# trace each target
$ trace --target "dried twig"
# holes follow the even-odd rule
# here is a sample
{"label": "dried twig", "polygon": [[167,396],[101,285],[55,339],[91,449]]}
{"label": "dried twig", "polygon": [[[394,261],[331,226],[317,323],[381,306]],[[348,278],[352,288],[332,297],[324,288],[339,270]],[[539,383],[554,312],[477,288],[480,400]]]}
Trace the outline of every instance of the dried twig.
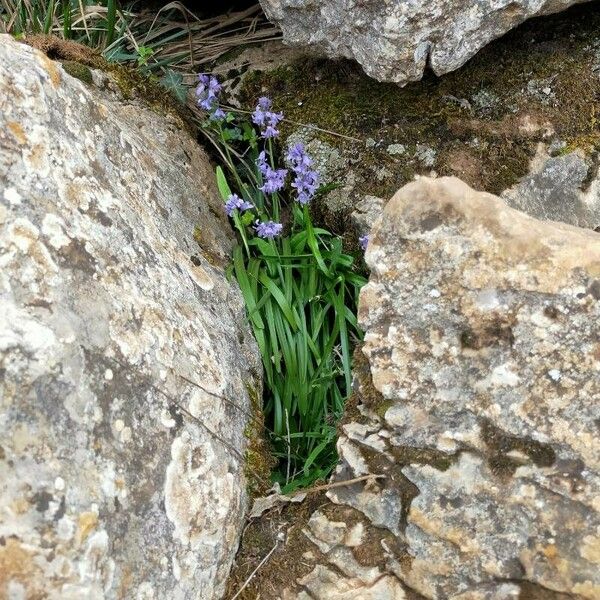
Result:
{"label": "dried twig", "polygon": [[274,546],[269,552],[261,561],[246,580],[244,583],[236,593],[230,600],[236,600],[242,592],[248,585],[262,566],[266,563],[278,547],[280,543],[280,538],[278,537]]}
{"label": "dried twig", "polygon": [[365,481],[377,479],[382,479],[386,478],[386,475],[380,474],[371,474],[363,476],[358,477],[348,480],[340,481],[328,484],[325,484],[301,490],[303,494],[313,493],[335,488],[342,487]]}

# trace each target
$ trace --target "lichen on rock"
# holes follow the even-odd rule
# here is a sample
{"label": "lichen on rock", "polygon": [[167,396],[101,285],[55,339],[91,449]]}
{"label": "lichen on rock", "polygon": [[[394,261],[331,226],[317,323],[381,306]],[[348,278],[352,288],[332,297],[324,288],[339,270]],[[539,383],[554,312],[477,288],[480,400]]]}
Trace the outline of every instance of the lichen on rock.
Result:
{"label": "lichen on rock", "polygon": [[428,66],[438,75],[450,72],[461,66],[487,44],[530,18],[558,12],[583,0],[481,0],[475,4],[467,0],[445,0],[405,2],[350,2],[346,0],[325,0],[318,2],[307,0],[260,0],[269,19],[282,28],[286,43],[310,49],[334,58],[353,58],[360,64],[368,75],[378,80],[403,84],[420,79]]}
{"label": "lichen on rock", "polygon": [[[109,89],[97,87],[76,79],[40,51],[0,35],[0,299],[0,482],[0,596],[70,598],[221,598],[241,532],[247,500],[245,471],[246,427],[250,403],[247,382],[251,380],[260,395],[260,357],[245,321],[242,295],[223,273],[233,242],[208,158],[184,128],[133,100],[124,103]],[[193,240],[194,223],[200,223],[202,248]]]}

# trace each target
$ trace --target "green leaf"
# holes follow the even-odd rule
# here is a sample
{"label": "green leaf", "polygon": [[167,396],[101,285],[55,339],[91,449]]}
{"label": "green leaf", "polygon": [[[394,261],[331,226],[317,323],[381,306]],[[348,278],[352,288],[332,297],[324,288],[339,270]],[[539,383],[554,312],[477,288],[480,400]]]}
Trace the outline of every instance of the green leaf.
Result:
{"label": "green leaf", "polygon": [[256,299],[253,292],[244,263],[242,249],[240,246],[236,246],[233,253],[234,263],[234,268],[237,280],[243,295],[247,308],[251,315],[251,320],[255,328],[264,329],[264,324],[259,313],[253,311],[256,307]]}
{"label": "green leaf", "polygon": [[243,226],[247,226],[253,222],[254,216],[251,212],[244,212],[240,217],[240,221]]}
{"label": "green leaf", "polygon": [[292,328],[295,330],[299,327],[297,315],[296,316],[293,309],[286,299],[284,294],[275,283],[265,272],[261,272],[259,276],[259,281],[264,285],[274,298]]}
{"label": "green leaf", "polygon": [[160,84],[176,97],[181,103],[185,103],[187,99],[188,90],[187,86],[183,82],[183,78],[182,74],[171,69],[167,69],[164,76],[160,80]]}
{"label": "green leaf", "polygon": [[241,140],[242,136],[241,132],[239,128],[226,128],[222,130],[223,141]]}
{"label": "green leaf", "polygon": [[223,200],[226,201],[232,194],[232,193],[222,168],[218,165],[216,168],[216,174],[217,186]]}

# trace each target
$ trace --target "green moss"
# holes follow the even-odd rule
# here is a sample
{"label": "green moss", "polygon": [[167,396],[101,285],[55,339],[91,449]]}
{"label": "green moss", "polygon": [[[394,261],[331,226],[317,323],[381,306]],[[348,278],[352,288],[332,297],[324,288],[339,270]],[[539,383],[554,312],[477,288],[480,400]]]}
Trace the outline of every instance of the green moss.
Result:
{"label": "green moss", "polygon": [[75,61],[70,60],[61,61],[64,70],[70,75],[80,80],[84,83],[88,85],[93,84],[93,80],[91,71],[89,67],[85,65]]}
{"label": "green moss", "polygon": [[260,386],[255,383],[247,383],[246,389],[250,399],[250,405],[251,414],[245,429],[244,434],[248,441],[246,452],[245,472],[248,483],[248,492],[251,497],[259,496],[265,494],[271,486],[270,475],[276,463],[276,459],[272,456],[270,444],[265,437],[264,418],[262,410],[262,396],[260,392]]}
{"label": "green moss", "polygon": [[157,79],[144,75],[138,71],[121,65],[106,63],[106,71],[110,73],[123,96],[127,99],[137,98],[147,104],[149,108],[162,115],[169,114],[179,122],[180,126],[187,129],[194,136],[196,132],[196,127],[191,111],[177,100]]}
{"label": "green moss", "polygon": [[393,401],[383,401],[376,407],[375,411],[378,416],[383,419],[384,418],[387,411],[394,403]]}
{"label": "green moss", "polygon": [[[352,159],[352,170],[358,177],[356,193],[388,197],[417,174],[429,173],[429,169],[413,158],[415,146],[421,144],[435,148],[438,156],[435,169],[439,175],[457,175],[475,187],[497,193],[512,185],[527,172],[538,143],[544,139],[546,123],[551,123],[558,137],[573,147],[597,148],[599,144],[600,78],[592,71],[590,46],[600,28],[600,13],[581,8],[554,17],[531,21],[485,48],[461,69],[439,78],[427,73],[422,81],[401,88],[394,84],[379,83],[367,77],[357,65],[346,61],[305,60],[264,73],[254,73],[245,80],[242,98],[250,108],[258,96],[267,92],[292,121],[311,124],[362,140],[354,141],[320,133],[323,139],[341,149]],[[531,80],[550,80],[555,99],[550,101],[527,89]],[[391,156],[385,150],[391,143],[401,143],[409,149],[405,155]],[[527,131],[521,118],[527,114],[538,127]],[[376,174],[383,166],[392,174],[378,181]],[[298,126],[288,122],[283,129],[284,137]],[[377,147],[366,148],[366,138],[376,140]],[[470,102],[470,111],[462,107],[456,99]]]}
{"label": "green moss", "polygon": [[197,132],[191,112],[182,104],[163,86],[154,78],[146,76],[134,69],[106,61],[96,50],[69,40],[63,40],[55,36],[43,35],[28,35],[21,41],[47,54],[50,59],[60,61],[67,72],[88,84],[92,83],[91,69],[97,69],[109,73],[126,99],[136,98],[145,103],[149,108],[162,115],[169,114],[176,118],[182,128],[186,128],[193,136]]}

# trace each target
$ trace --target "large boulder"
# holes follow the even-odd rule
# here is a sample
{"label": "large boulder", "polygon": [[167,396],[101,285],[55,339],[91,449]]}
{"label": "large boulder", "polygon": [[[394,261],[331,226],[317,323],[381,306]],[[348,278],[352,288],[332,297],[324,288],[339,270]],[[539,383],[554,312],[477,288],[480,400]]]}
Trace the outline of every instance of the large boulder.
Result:
{"label": "large boulder", "polygon": [[[243,463],[250,396],[260,393],[260,359],[245,322],[241,294],[223,273],[232,240],[206,155],[178,123],[134,101],[121,102],[112,91],[84,84],[37,50],[0,36],[0,408],[0,598],[204,598],[220,598],[239,539],[247,498]],[[87,72],[101,86],[110,85],[107,75]]]}
{"label": "large boulder", "polygon": [[343,57],[357,60],[368,75],[378,80],[404,84],[421,78],[425,69],[429,67],[438,75],[457,69],[487,44],[530,18],[558,12],[585,0],[451,0],[415,1],[393,0],[386,2],[371,0],[360,2],[353,0],[260,0],[268,18],[282,28],[285,42],[291,45],[309,48],[333,57]]}
{"label": "large boulder", "polygon": [[[558,223],[540,221],[507,207],[499,198],[472,190],[458,179],[421,179],[404,187],[387,205],[365,256],[373,275],[361,294],[360,319],[366,333],[363,351],[368,360],[374,388],[381,394],[378,415],[360,429],[350,425],[339,447],[350,472],[370,464],[368,458],[357,461],[364,447],[380,447],[379,459],[366,470],[383,469],[390,474],[380,493],[389,498],[389,508],[377,512],[380,525],[403,535],[411,563],[398,566],[397,574],[406,584],[428,598],[475,597],[477,589],[499,591],[503,583],[521,581],[552,591],[600,599],[600,446],[597,430],[600,414],[600,234]],[[372,509],[358,494],[332,494],[334,500],[347,501],[369,516]],[[395,472],[411,486],[411,492],[393,477]]]}
{"label": "large boulder", "polygon": [[[456,178],[422,178],[404,187],[389,201],[374,228],[365,257],[372,274],[360,297],[359,318],[365,332],[364,344],[355,359],[356,392],[347,405],[338,445],[340,461],[327,496],[302,526],[302,534],[288,534],[290,557],[301,554],[303,567],[279,595],[285,599],[559,600],[600,598],[600,375],[600,234],[561,223],[540,221],[508,207],[499,197],[475,191]],[[287,564],[285,558],[275,556],[278,565]]]}

